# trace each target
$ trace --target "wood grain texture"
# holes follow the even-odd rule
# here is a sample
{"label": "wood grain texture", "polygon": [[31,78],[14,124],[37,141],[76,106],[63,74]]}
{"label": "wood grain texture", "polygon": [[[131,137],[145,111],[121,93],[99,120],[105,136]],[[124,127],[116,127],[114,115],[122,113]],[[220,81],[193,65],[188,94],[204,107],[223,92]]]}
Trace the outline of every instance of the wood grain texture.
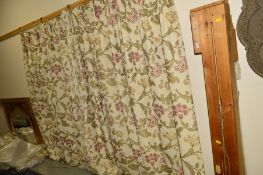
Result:
{"label": "wood grain texture", "polygon": [[11,115],[13,111],[17,108],[21,109],[26,115],[33,129],[37,144],[42,144],[43,142],[44,144],[43,139],[36,121],[31,105],[30,98],[26,97],[21,97],[23,98],[14,98],[0,99],[0,103],[3,107],[7,121],[9,123],[7,123],[9,128],[12,133],[15,133],[15,130],[13,122]]}
{"label": "wood grain texture", "polygon": [[193,40],[195,54],[202,54],[203,58],[204,75],[205,79],[207,99],[209,117],[211,136],[212,148],[216,174],[237,175],[245,175],[244,165],[241,136],[240,132],[239,113],[236,82],[235,78],[234,63],[238,59],[235,31],[232,22],[228,3],[225,1],[220,1],[202,7],[191,10],[191,17]]}

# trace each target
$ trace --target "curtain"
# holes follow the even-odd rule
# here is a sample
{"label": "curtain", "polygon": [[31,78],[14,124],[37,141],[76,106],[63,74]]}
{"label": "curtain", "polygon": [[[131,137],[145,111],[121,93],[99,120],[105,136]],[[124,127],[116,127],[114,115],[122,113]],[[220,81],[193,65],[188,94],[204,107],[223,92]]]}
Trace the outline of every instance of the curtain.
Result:
{"label": "curtain", "polygon": [[34,112],[51,158],[55,160],[63,161],[71,165],[83,167],[97,174],[118,175],[122,174],[141,175],[153,174],[162,175],[194,175],[204,175],[204,169],[190,87],[187,63],[177,14],[173,0],[96,0],[70,11],[65,11],[59,16],[28,31],[21,34],[24,54],[24,62],[27,74],[27,78]]}

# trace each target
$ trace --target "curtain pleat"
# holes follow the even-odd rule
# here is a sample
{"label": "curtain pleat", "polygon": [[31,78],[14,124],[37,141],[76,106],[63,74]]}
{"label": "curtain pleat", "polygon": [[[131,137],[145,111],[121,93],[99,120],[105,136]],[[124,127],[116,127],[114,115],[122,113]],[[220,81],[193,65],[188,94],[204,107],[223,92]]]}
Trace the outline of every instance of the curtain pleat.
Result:
{"label": "curtain pleat", "polygon": [[183,42],[176,10],[173,0],[160,1],[156,0],[128,0],[96,0],[70,11],[65,11],[59,16],[28,31],[21,34],[24,54],[24,63],[27,73],[27,78],[35,115],[51,158],[59,161],[63,161],[71,165],[86,168],[95,173],[117,175],[121,174],[142,175],[152,174],[167,175],[195,174],[200,175],[205,174],[202,156],[190,87],[188,71]]}

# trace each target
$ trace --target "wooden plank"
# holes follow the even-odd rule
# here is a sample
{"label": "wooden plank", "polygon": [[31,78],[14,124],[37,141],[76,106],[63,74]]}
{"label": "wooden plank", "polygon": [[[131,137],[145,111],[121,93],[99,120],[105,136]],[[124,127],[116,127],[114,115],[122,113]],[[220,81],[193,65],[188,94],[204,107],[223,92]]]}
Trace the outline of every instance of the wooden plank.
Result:
{"label": "wooden plank", "polygon": [[194,48],[195,54],[203,54],[203,59],[204,75],[205,79],[208,109],[212,144],[213,156],[216,174],[239,175],[245,174],[243,157],[241,136],[240,132],[239,115],[237,96],[237,91],[234,67],[234,63],[237,59],[237,49],[235,35],[231,19],[228,3],[224,1],[220,1],[202,7],[191,10],[191,18],[193,38]]}
{"label": "wooden plank", "polygon": [[[208,9],[204,11],[196,11],[191,13],[192,28],[196,28],[194,29],[199,32],[193,34],[195,50],[195,54],[203,54],[203,60],[204,76],[206,84],[206,90],[208,102],[208,106],[209,120],[210,125],[212,138],[211,143],[212,141],[213,154],[214,164],[220,165],[222,164],[221,160],[224,160],[224,155],[222,147],[220,143],[222,143],[222,133],[218,132],[221,128],[218,108],[219,108],[218,104],[219,96],[218,92],[213,90],[217,89],[217,85],[216,80],[214,76],[212,76],[216,74],[214,67],[209,65],[214,65],[214,59],[205,59],[207,58],[211,58],[213,54],[213,51],[211,35],[211,31],[209,27],[210,23],[206,20],[209,13],[210,15],[210,10]],[[199,48],[195,47],[199,44]],[[202,52],[205,48],[206,52]],[[193,21],[200,21],[197,23]]]}
{"label": "wooden plank", "polygon": [[227,1],[223,0],[222,0],[220,1],[215,2],[208,4],[204,5],[190,10],[191,13],[198,11],[202,11],[207,8],[213,7],[214,6],[219,5]]}

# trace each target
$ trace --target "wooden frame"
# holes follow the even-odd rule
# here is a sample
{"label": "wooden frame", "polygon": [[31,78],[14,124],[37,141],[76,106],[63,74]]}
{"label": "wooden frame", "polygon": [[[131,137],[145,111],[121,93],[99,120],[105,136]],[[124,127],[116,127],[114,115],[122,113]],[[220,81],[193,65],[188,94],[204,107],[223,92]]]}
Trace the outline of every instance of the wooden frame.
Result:
{"label": "wooden frame", "polygon": [[42,144],[43,142],[42,136],[41,134],[35,118],[33,112],[31,105],[30,98],[26,97],[22,97],[24,98],[14,98],[0,99],[0,102],[3,107],[8,126],[12,133],[16,132],[15,131],[14,124],[13,124],[11,115],[15,108],[19,108],[20,109],[26,114],[29,121],[32,126],[36,140],[37,145],[38,144]]}
{"label": "wooden frame", "polygon": [[191,10],[191,19],[194,49],[195,54],[202,54],[203,58],[204,76],[205,80],[209,118],[213,156],[216,174],[233,175],[243,175],[245,174],[240,127],[238,103],[238,98],[235,75],[234,64],[238,57],[237,51],[235,31],[231,19],[229,4],[225,1],[220,1]]}

